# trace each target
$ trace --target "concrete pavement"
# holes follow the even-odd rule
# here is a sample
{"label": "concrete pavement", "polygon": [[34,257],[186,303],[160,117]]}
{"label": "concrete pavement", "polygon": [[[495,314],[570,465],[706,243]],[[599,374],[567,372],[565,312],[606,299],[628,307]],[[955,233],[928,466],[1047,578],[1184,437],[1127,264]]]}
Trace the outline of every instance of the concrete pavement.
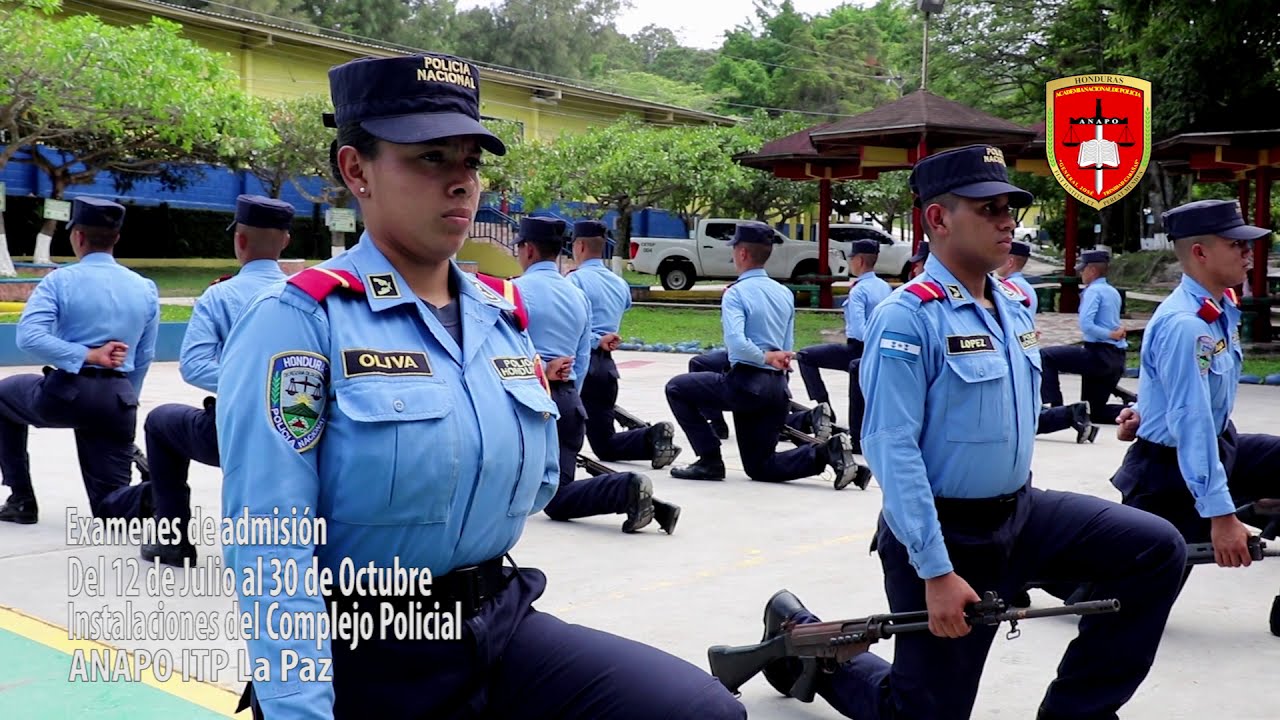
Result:
{"label": "concrete pavement", "polygon": [[[684,507],[677,533],[667,537],[654,526],[633,537],[619,533],[620,516],[559,523],[535,515],[513,555],[519,564],[546,570],[550,587],[537,607],[570,621],[625,635],[661,647],[705,668],[708,645],[758,642],[763,603],[777,588],[789,588],[826,620],[886,612],[879,562],[866,550],[881,503],[879,486],[835,492],[825,477],[772,486],[745,479],[732,436],[724,449],[731,476],[723,484],[682,481],[642,464],[615,464],[650,474],[658,496]],[[233,605],[228,597],[161,597],[147,593],[140,576],[138,597],[121,597],[110,563],[136,557],[136,547],[68,547],[67,512],[88,513],[70,430],[32,430],[29,455],[42,515],[37,526],[0,525],[0,604],[51,624],[19,623],[0,611],[0,718],[73,717],[77,708],[99,718],[172,717],[169,694],[136,695],[152,686],[122,684],[133,695],[108,698],[107,686],[68,682],[71,656],[48,645],[64,639],[71,612],[106,606],[203,610],[225,617]],[[1260,720],[1276,717],[1274,690],[1280,663],[1280,639],[1267,633],[1267,613],[1280,585],[1280,561],[1271,560],[1242,571],[1205,567],[1196,570],[1175,610],[1150,677],[1121,715],[1126,720],[1217,718]],[[974,718],[1031,718],[1075,629],[1069,618],[1023,622],[1021,638],[1009,642],[1000,633],[989,658]],[[1038,438],[1033,469],[1038,486],[1116,497],[1107,480],[1127,449],[1106,427],[1094,445],[1076,446],[1073,431]],[[686,370],[687,355],[619,352],[622,406],[648,420],[672,419],[661,389],[668,378]],[[743,699],[753,719],[839,717],[821,701],[808,706],[779,696],[759,677],[744,687]],[[1242,432],[1277,431],[1280,387],[1241,386],[1235,419]],[[192,719],[229,712],[242,683],[226,669],[216,682],[226,693],[192,682],[176,684]],[[182,383],[175,363],[155,365],[144,387],[142,413],[168,401],[198,404],[205,393]],[[195,464],[192,470],[192,502],[208,514],[220,513],[219,471]],[[94,564],[104,557],[108,575],[103,597],[69,596],[70,585],[85,575],[75,564]],[[235,655],[242,643],[221,638],[210,642],[151,640],[116,645],[144,649],[219,648]],[[837,372],[825,374],[840,417],[845,415],[846,378]],[[221,555],[217,547],[201,547],[201,560]],[[894,643],[886,641],[873,651],[891,657]],[[1070,397],[1079,390],[1069,375],[1063,388]],[[1043,607],[1055,601],[1036,591],[1034,603]],[[46,640],[25,641],[39,624]],[[5,367],[0,377],[38,369]],[[806,397],[797,376],[792,387],[796,398]]]}

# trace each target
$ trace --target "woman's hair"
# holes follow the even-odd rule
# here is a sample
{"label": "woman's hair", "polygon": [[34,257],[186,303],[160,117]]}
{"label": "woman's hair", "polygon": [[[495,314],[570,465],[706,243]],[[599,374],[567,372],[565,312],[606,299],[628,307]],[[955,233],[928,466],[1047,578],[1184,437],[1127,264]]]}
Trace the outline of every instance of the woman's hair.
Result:
{"label": "woman's hair", "polygon": [[357,123],[342,125],[338,130],[336,139],[330,145],[329,156],[330,170],[335,181],[341,185],[346,185],[340,169],[337,157],[339,148],[350,145],[362,156],[371,159],[377,156],[379,139],[367,131]]}

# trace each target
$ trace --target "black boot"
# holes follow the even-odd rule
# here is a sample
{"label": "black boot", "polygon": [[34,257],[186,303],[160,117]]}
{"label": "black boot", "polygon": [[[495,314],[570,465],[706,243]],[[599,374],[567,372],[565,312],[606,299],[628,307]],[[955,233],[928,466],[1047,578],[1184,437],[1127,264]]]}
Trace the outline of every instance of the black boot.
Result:
{"label": "black boot", "polygon": [[[805,608],[794,594],[785,589],[777,592],[767,602],[763,615],[764,632],[761,643],[781,635],[784,623],[789,621],[800,611]],[[787,697],[791,697],[791,689],[800,676],[802,669],[801,661],[797,658],[784,658],[770,663],[763,671],[765,678],[778,692]]]}
{"label": "black boot", "polygon": [[189,562],[194,567],[198,556],[196,548],[188,541],[184,539],[176,544],[143,544],[140,550],[140,557],[147,562],[157,561],[162,564],[182,568],[185,560]]}
{"label": "black boot", "polygon": [[683,479],[721,481],[725,480],[725,467],[722,459],[717,457],[713,459],[700,458],[691,465],[673,468],[670,472],[672,477]]}
{"label": "black boot", "polygon": [[830,405],[823,401],[810,410],[809,422],[811,435],[821,442],[825,442],[832,437],[835,417]]}
{"label": "black boot", "polygon": [[1098,427],[1093,425],[1090,418],[1090,406],[1088,402],[1075,403],[1071,406],[1073,417],[1072,424],[1077,432],[1077,444],[1083,444],[1086,442],[1094,442],[1098,433]]}
{"label": "black boot", "polygon": [[0,522],[9,522],[17,524],[36,524],[38,520],[38,506],[34,497],[20,498],[11,494],[5,503],[0,506]]}
{"label": "black boot", "polygon": [[659,500],[655,498],[653,501],[654,518],[665,533],[669,535],[673,534],[681,512],[681,508],[676,505]]}
{"label": "black boot", "polygon": [[673,444],[674,432],[673,424],[663,421],[650,426],[648,433],[648,439],[652,450],[651,463],[653,469],[660,469],[669,465],[677,458],[683,449]]}
{"label": "black boot", "polygon": [[858,465],[853,456],[851,436],[844,434],[838,434],[830,438],[825,445],[825,449],[828,456],[828,462],[835,474],[833,485],[834,489],[843,491],[850,483],[855,484],[861,489],[865,489],[869,483],[871,476],[869,468]]}
{"label": "black boot", "polygon": [[652,500],[653,492],[652,483],[648,477],[631,472],[629,479],[628,498],[626,513],[628,518],[622,523],[622,532],[627,533],[634,533],[648,525],[654,519],[654,508]]}

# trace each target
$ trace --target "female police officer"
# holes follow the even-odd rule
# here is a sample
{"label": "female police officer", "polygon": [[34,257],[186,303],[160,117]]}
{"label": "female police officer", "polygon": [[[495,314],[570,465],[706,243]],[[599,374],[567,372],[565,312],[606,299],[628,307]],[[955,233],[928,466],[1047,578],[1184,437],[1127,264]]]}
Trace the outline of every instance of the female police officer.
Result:
{"label": "female police officer", "polygon": [[[692,665],[644,645],[559,620],[531,608],[546,586],[541,571],[503,566],[502,557],[518,541],[527,516],[540,511],[555,493],[558,470],[555,412],[511,287],[496,292],[452,263],[477,209],[481,150],[502,154],[506,148],[478,122],[478,71],[470,63],[439,55],[354,60],[329,71],[338,137],[331,154],[335,173],[359,202],[367,231],[353,250],[264,291],[247,309],[228,338],[219,389],[218,432],[224,471],[224,517],[268,518],[276,536],[241,539],[226,548],[227,563],[241,576],[262,564],[261,587],[241,589],[242,610],[259,619],[247,632],[255,712],[270,718],[745,718],[745,710],[714,679]],[[282,638],[281,616],[326,612],[329,603],[336,617],[373,622],[372,638],[337,629],[331,641]],[[383,587],[346,588],[340,580],[372,565],[379,569],[406,568],[433,573],[429,596],[418,586],[388,598]],[[313,558],[335,578],[328,592],[290,587],[288,565],[304,568]],[[421,630],[408,638],[380,637],[384,617],[409,620]],[[328,536],[304,532],[294,515],[322,519]],[[323,681],[331,660],[332,683]]]}

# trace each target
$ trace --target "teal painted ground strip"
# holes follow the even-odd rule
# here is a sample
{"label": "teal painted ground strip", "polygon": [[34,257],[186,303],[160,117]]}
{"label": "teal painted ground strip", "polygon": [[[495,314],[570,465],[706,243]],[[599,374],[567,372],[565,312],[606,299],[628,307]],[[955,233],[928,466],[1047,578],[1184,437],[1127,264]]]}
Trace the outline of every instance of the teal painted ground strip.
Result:
{"label": "teal painted ground strip", "polygon": [[7,720],[60,720],[64,718],[91,718],[98,720],[226,720],[223,716],[144,683],[123,681],[69,682],[72,656],[5,630],[0,630],[0,718]]}

